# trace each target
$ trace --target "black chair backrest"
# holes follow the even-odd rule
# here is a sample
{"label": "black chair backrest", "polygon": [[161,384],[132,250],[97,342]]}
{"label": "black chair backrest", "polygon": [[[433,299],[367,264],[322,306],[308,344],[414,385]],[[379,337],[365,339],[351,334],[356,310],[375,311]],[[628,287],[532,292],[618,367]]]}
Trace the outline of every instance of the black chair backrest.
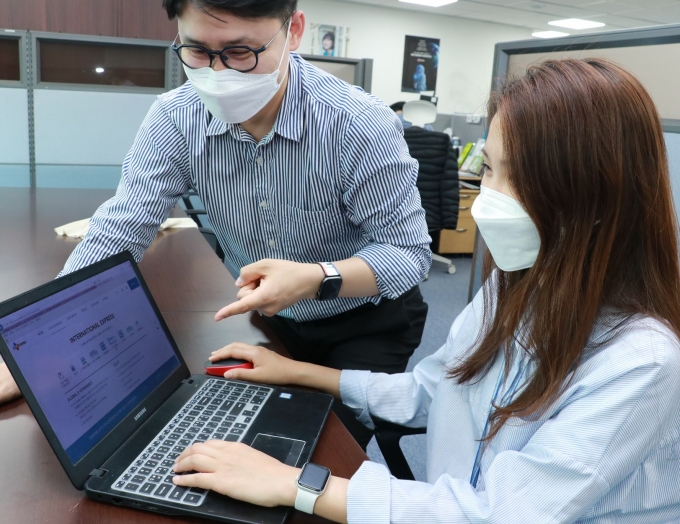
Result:
{"label": "black chair backrest", "polygon": [[198,208],[195,204],[203,205],[197,193],[193,190],[190,190],[185,193],[181,197],[185,212],[197,225],[199,230],[205,239],[223,263],[225,259],[225,254],[214,231],[211,227],[207,219],[207,212],[202,207]]}
{"label": "black chair backrest", "polygon": [[429,131],[413,126],[404,131],[404,138],[408,146],[410,155],[419,162],[419,168],[417,186],[420,192],[422,204],[425,211],[429,231],[438,231],[442,229],[455,229],[457,225],[459,202],[459,193],[457,152],[451,145],[450,138],[447,134],[434,131]]}

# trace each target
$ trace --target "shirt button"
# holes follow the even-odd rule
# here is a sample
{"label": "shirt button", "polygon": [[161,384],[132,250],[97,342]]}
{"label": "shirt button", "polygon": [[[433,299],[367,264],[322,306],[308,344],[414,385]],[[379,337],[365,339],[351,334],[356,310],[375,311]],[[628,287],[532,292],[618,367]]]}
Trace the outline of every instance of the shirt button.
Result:
{"label": "shirt button", "polygon": [[260,201],[260,206],[262,209],[266,209],[268,205],[266,201],[262,201],[261,203]]}
{"label": "shirt button", "polygon": [[274,247],[276,243],[274,239],[270,239],[269,241],[269,245],[270,247]]}
{"label": "shirt button", "polygon": [[257,157],[256,162],[260,168],[263,164],[263,158],[260,156],[261,157]]}

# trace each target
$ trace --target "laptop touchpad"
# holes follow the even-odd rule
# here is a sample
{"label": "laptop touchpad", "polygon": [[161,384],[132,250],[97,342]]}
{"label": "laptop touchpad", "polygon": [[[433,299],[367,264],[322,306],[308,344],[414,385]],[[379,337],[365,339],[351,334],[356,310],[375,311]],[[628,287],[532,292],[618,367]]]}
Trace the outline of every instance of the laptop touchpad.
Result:
{"label": "laptop touchpad", "polygon": [[305,446],[305,441],[259,433],[255,438],[251,445],[252,448],[259,450],[276,459],[290,466],[296,466],[299,458]]}

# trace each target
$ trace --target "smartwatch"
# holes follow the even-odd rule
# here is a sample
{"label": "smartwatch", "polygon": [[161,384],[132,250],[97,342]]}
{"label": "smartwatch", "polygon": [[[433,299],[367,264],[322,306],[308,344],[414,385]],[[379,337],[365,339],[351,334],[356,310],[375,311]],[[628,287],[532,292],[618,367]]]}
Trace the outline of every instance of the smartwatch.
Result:
{"label": "smartwatch", "polygon": [[304,465],[300,474],[296,480],[298,489],[294,507],[298,510],[309,514],[313,514],[316,500],[325,490],[331,475],[330,469],[322,466],[309,462]]}
{"label": "smartwatch", "polygon": [[342,283],[342,277],[334,265],[329,262],[318,262],[324,272],[325,276],[317,293],[317,299],[321,301],[336,299],[338,297]]}

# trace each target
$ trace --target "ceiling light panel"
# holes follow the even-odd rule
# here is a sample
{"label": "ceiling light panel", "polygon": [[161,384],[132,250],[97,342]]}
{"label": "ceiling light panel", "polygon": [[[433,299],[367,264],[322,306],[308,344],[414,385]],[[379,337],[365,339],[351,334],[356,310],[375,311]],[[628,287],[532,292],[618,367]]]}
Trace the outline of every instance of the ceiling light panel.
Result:
{"label": "ceiling light panel", "polygon": [[432,7],[439,7],[457,2],[459,0],[398,0],[401,2],[422,5]]}
{"label": "ceiling light panel", "polygon": [[532,35],[533,37],[540,38],[548,39],[549,38],[556,38],[560,37],[569,36],[569,33],[560,32],[556,31],[539,31],[537,32],[533,32]]}
{"label": "ceiling light panel", "polygon": [[595,28],[604,27],[605,23],[573,18],[569,19],[559,20],[547,22],[548,24],[553,26],[562,27],[578,30],[583,29],[591,29]]}

